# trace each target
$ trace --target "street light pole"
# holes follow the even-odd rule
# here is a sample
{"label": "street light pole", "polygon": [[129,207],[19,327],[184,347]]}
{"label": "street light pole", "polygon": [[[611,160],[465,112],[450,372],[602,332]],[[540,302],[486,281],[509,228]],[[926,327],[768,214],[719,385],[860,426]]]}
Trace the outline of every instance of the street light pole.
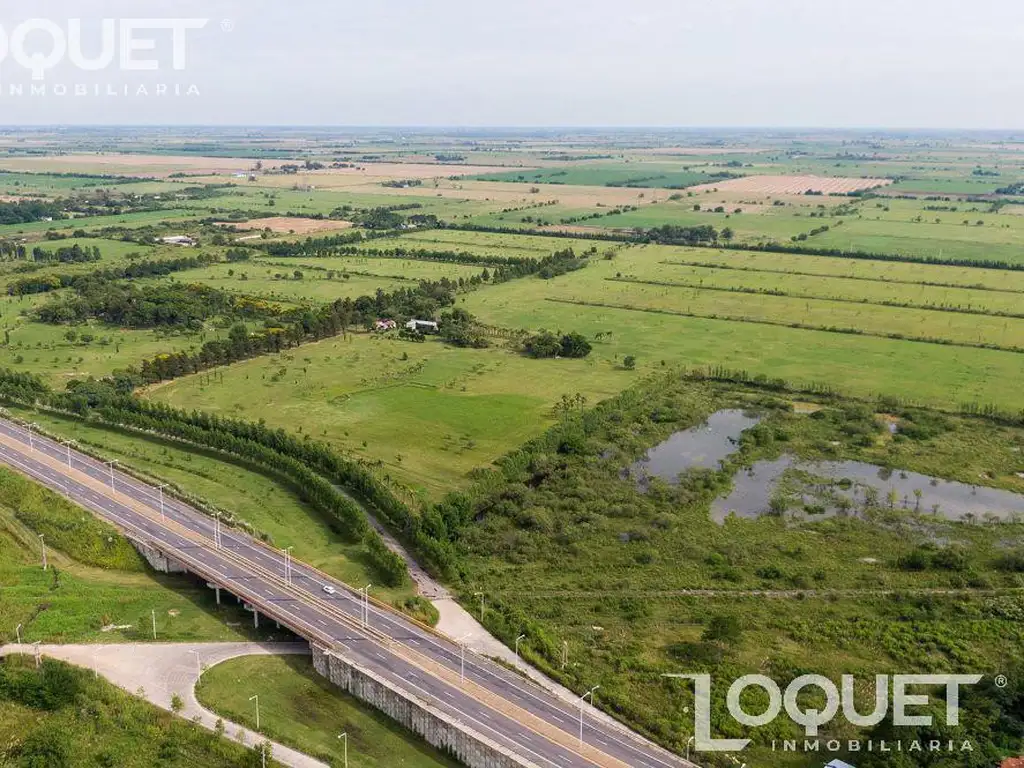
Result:
{"label": "street light pole", "polygon": [[347,732],[346,732],[339,735],[338,738],[344,740],[344,763],[343,761],[344,768],[348,768],[347,748],[348,744],[348,736]]}
{"label": "street light pole", "polygon": [[285,575],[286,583],[290,584],[292,583],[291,570],[291,550],[295,547],[287,547],[281,551],[283,551],[285,558]]}
{"label": "street light pole", "polygon": [[583,744],[584,710],[583,706],[586,698],[589,696],[593,706],[594,700],[594,694],[601,686],[595,686],[580,698],[580,710],[579,733],[579,743],[581,747]]}
{"label": "street light pole", "polygon": [[482,624],[484,617],[484,611],[485,607],[484,598],[484,592],[475,592],[474,597],[480,597],[480,620]]}
{"label": "street light pole", "polygon": [[470,639],[471,634],[467,634],[458,640],[460,645],[461,657],[460,682],[465,683],[465,662],[466,640]]}
{"label": "street light pole", "polygon": [[164,488],[169,486],[167,484],[163,484],[158,486],[159,496],[159,500],[161,522],[165,520],[164,493]]}
{"label": "street light pole", "polygon": [[42,564],[42,568],[45,572],[48,568],[47,557],[45,541],[45,534],[39,534],[39,538],[41,545]]}
{"label": "street light pole", "polygon": [[687,741],[686,746],[686,760],[689,761],[690,756],[691,746],[695,740],[695,736],[691,736]]}
{"label": "street light pole", "polygon": [[21,633],[21,629],[23,625],[19,623],[16,628],[17,641],[19,646],[22,644]]}
{"label": "street light pole", "polygon": [[157,638],[156,617],[155,614],[155,609],[151,609],[152,625],[152,631],[153,639],[156,640]]}
{"label": "street light pole", "polygon": [[526,638],[526,634],[522,634],[516,638],[515,643],[515,655],[518,660],[519,657],[519,646],[521,641]]}
{"label": "street light pole", "polygon": [[368,626],[369,622],[368,593],[373,584],[369,584],[357,591],[363,594],[363,603],[361,612],[362,626]]}
{"label": "street light pole", "polygon": [[114,465],[120,462],[117,460],[113,460],[103,463],[110,468],[110,485],[112,492],[116,492],[115,483]]}
{"label": "street light pole", "polygon": [[191,648],[190,652],[195,655],[197,664],[198,681],[201,681],[203,669],[202,670],[201,656],[199,651]]}
{"label": "street light pole", "polygon": [[259,696],[255,695],[251,697],[250,696],[249,701],[255,701],[256,727],[256,731],[259,732],[260,730]]}

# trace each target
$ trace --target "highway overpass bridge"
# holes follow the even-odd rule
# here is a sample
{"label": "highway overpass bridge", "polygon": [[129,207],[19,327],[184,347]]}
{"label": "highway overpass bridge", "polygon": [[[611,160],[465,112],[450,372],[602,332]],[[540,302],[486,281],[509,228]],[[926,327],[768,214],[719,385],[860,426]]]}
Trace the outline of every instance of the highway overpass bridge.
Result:
{"label": "highway overpass bridge", "polygon": [[12,421],[0,419],[0,462],[59,493],[117,527],[157,568],[193,572],[215,589],[228,591],[247,604],[257,623],[261,618],[274,620],[310,642],[317,671],[357,697],[378,708],[472,768],[696,768],[688,762],[574,702],[567,701],[489,659],[472,654],[452,640],[356,590],[242,532],[221,525],[216,520],[101,461],[35,433]]}

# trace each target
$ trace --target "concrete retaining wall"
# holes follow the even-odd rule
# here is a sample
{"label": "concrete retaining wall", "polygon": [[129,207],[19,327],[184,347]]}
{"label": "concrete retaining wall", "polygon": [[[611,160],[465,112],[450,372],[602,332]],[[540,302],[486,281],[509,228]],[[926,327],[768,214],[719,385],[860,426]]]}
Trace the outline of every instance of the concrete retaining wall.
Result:
{"label": "concrete retaining wall", "polygon": [[424,738],[431,745],[451,755],[470,768],[539,768],[536,764],[519,757],[503,747],[451,718],[410,693],[397,689],[390,683],[370,672],[359,669],[334,651],[327,655],[324,648],[313,645],[313,661],[316,671],[347,692],[364,702],[380,710],[410,730]]}
{"label": "concrete retaining wall", "polygon": [[136,549],[156,571],[164,573],[186,573],[187,569],[182,566],[154,548],[130,539],[129,540]]}

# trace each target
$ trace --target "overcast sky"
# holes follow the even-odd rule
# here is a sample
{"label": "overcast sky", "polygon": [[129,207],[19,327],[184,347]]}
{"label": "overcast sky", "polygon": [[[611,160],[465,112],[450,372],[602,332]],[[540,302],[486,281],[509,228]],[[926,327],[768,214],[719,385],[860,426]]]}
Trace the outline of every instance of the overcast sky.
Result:
{"label": "overcast sky", "polygon": [[[459,0],[35,0],[31,3],[6,3],[0,13],[0,124],[177,124],[563,126],[782,126],[938,128],[1024,128],[1024,2],[1017,0]],[[171,32],[136,31],[134,38],[154,38],[157,48],[133,55],[159,61],[159,71],[122,71],[119,56],[107,68],[87,73],[65,59],[43,72],[46,95],[31,95],[32,73],[14,59],[18,26],[30,19],[46,18],[66,31],[69,18],[82,18],[84,56],[96,56],[100,51],[102,18],[208,18],[205,29],[187,32],[186,70],[171,68]],[[22,52],[49,56],[53,36],[38,30],[23,37]],[[193,85],[193,96],[156,96],[160,84],[186,92]],[[73,96],[73,87],[88,84],[88,96]],[[142,84],[149,95],[124,96],[125,85],[135,95]],[[10,94],[20,84],[24,96]]]}

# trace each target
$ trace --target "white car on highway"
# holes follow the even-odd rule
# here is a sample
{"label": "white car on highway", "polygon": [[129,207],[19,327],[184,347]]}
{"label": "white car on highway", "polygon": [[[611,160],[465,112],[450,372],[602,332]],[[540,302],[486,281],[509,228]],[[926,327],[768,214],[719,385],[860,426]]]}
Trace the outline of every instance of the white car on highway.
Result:
{"label": "white car on highway", "polygon": [[328,585],[324,585],[323,590],[326,594],[331,595],[335,595],[336,591],[335,587]]}

